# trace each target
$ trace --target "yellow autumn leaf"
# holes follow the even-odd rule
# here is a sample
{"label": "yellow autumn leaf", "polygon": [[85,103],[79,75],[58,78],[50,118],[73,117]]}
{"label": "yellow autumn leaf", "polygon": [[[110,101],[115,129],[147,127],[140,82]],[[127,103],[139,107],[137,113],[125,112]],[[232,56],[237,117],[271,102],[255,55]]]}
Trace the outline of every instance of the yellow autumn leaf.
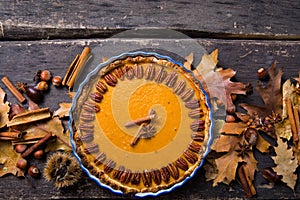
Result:
{"label": "yellow autumn leaf", "polygon": [[15,152],[10,141],[6,141],[0,140],[0,177],[1,177],[7,174],[12,174],[19,177],[20,176],[24,176],[24,171],[23,171],[16,167],[17,160],[18,161],[21,157],[21,155]]}
{"label": "yellow autumn leaf", "polygon": [[240,122],[236,122],[238,123],[225,123],[221,130],[220,129],[220,133],[229,134],[239,135],[243,133],[244,131],[248,126],[246,123]]}
{"label": "yellow autumn leaf", "polygon": [[275,123],[275,127],[277,136],[282,137],[280,138],[284,138],[288,140],[292,137],[292,134],[290,122],[288,118],[287,118],[281,122]]}
{"label": "yellow autumn leaf", "polygon": [[282,181],[288,185],[293,191],[296,184],[297,176],[298,175],[293,172],[295,172],[298,165],[297,159],[294,158],[292,148],[288,149],[287,145],[282,139],[278,139],[277,144],[278,142],[278,147],[274,147],[276,154],[276,156],[271,156],[277,166],[273,167],[274,171],[279,175],[282,175]]}
{"label": "yellow autumn leaf", "polygon": [[54,111],[53,115],[54,117],[58,116],[60,118],[67,117],[69,116],[69,112],[72,105],[72,103],[61,103],[59,104],[60,108],[58,110]]}
{"label": "yellow autumn leaf", "polygon": [[222,182],[228,185],[231,181],[235,179],[236,175],[236,169],[238,165],[239,162],[242,162],[242,159],[239,155],[238,157],[238,152],[234,151],[231,151],[231,153],[228,153],[221,157],[215,160],[218,170],[218,174],[214,180],[213,183],[213,187],[215,187],[218,183]]}
{"label": "yellow autumn leaf", "polygon": [[53,134],[57,136],[57,139],[53,141],[49,141],[45,150],[46,152],[60,150],[64,150],[66,151],[71,150],[70,146],[70,142],[69,131],[65,132],[64,131],[62,124],[58,117],[55,117],[48,122],[47,122],[46,126],[48,127],[47,130]]}
{"label": "yellow autumn leaf", "polygon": [[4,125],[5,127],[8,121],[9,121],[8,114],[10,110],[10,107],[8,102],[5,102],[5,100],[6,94],[2,88],[0,88],[0,128],[4,127]]}
{"label": "yellow autumn leaf", "polygon": [[265,140],[259,133],[258,136],[257,142],[255,146],[259,151],[263,153],[267,153],[269,149],[270,145],[270,143]]}

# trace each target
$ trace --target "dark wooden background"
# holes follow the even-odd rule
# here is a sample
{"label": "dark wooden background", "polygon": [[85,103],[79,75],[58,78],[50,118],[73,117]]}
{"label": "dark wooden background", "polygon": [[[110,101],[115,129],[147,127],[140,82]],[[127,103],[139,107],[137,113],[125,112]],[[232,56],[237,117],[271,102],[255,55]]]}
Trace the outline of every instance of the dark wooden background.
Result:
{"label": "dark wooden background", "polygon": [[[10,1],[0,0],[0,78],[6,75],[14,82],[19,81],[33,83],[32,79],[37,69],[48,69],[55,75],[64,75],[69,65],[76,54],[81,52],[84,46],[95,48],[100,46],[109,49],[113,45],[122,46],[122,50],[126,51],[126,41],[120,41],[117,45],[108,38],[117,33],[135,28],[147,28],[151,27],[166,28],[179,31],[193,38],[209,52],[219,48],[219,65],[223,67],[229,67],[237,70],[236,81],[251,82],[255,87],[257,83],[256,70],[261,67],[269,67],[276,59],[279,67],[283,68],[283,81],[291,77],[296,77],[300,68],[300,0],[281,1],[277,0],[271,1],[264,0],[258,1],[207,1],[185,1],[181,0],[171,1],[154,0],[140,1],[114,1],[110,0],[100,1],[77,1],[39,0]],[[85,176],[80,183],[70,188],[58,190],[51,183],[47,183],[43,178],[36,180],[31,180],[35,189],[24,179],[8,175],[0,179],[0,197],[4,199],[41,199],[96,198],[109,199],[124,198],[98,186]],[[161,195],[155,199],[212,199],[245,198],[244,193],[240,185],[236,182],[229,186],[220,184],[213,189],[212,182],[205,182],[204,170],[200,169],[194,177],[181,187],[167,194]],[[255,184],[257,192],[256,199],[300,198],[300,186],[298,181],[294,192],[283,184],[277,184],[271,189],[266,187],[266,183],[260,171],[256,173]],[[41,106],[50,107],[52,111],[57,109],[59,103],[69,101],[66,88],[57,89],[52,86]],[[259,169],[274,165],[269,156],[255,152]],[[263,104],[256,90],[253,95],[246,97],[238,97],[238,102],[246,102],[254,104]],[[43,168],[46,158],[40,160],[30,159],[31,163]],[[7,100],[13,103],[17,101],[6,88]],[[1,82],[0,87],[5,88]]]}

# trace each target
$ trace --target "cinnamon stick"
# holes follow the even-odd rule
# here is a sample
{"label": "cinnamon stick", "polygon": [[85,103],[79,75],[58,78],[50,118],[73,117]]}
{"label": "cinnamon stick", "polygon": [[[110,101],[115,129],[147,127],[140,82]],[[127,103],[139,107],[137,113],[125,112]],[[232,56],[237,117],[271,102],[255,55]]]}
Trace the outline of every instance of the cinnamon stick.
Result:
{"label": "cinnamon stick", "polygon": [[4,76],[2,79],[2,81],[4,84],[16,98],[20,103],[22,103],[26,101],[26,99],[17,89],[8,78],[9,77]]}
{"label": "cinnamon stick", "polygon": [[294,105],[293,109],[295,121],[296,127],[296,131],[299,136],[300,129],[299,126],[300,124],[298,123],[300,123],[298,110],[300,110],[295,106]]}
{"label": "cinnamon stick", "polygon": [[7,124],[7,127],[15,126],[30,123],[35,122],[37,121],[46,119],[51,117],[51,113],[49,108],[41,108],[41,109],[30,111],[23,113],[15,115]]}
{"label": "cinnamon stick", "polygon": [[126,127],[130,127],[134,125],[139,125],[146,122],[150,121],[155,118],[156,115],[154,114],[150,115],[134,120],[129,122],[128,122],[123,125]]}
{"label": "cinnamon stick", "polygon": [[25,158],[29,156],[30,154],[43,145],[52,137],[52,133],[48,132],[50,133],[48,133],[41,139],[36,143],[34,144],[30,147],[21,155],[23,159],[24,158]]}
{"label": "cinnamon stick", "polygon": [[87,60],[88,56],[90,52],[90,48],[89,47],[85,47],[80,55],[80,56],[77,63],[76,64],[73,70],[72,71],[72,72],[69,79],[66,84],[69,88],[72,88],[77,77],[77,76],[81,70],[81,69],[84,65]]}
{"label": "cinnamon stick", "polygon": [[256,194],[256,191],[252,182],[249,176],[249,172],[246,167],[246,164],[242,164],[238,169],[238,176],[239,178],[244,191],[247,198],[250,198]]}
{"label": "cinnamon stick", "polygon": [[66,85],[66,84],[70,78],[71,75],[73,70],[74,70],[75,67],[78,62],[80,55],[81,54],[77,54],[75,58],[74,58],[72,62],[69,66],[67,71],[63,79],[62,84],[62,85]]}
{"label": "cinnamon stick", "polygon": [[290,98],[289,98],[285,99],[285,101],[287,110],[290,123],[291,127],[292,134],[293,138],[293,141],[296,142],[299,140],[298,132],[297,131],[295,119],[293,110],[292,103]]}
{"label": "cinnamon stick", "polygon": [[141,136],[142,130],[145,124],[143,122],[139,127],[139,128],[136,133],[136,134],[133,138],[130,144],[130,146],[134,146],[140,138]]}
{"label": "cinnamon stick", "polygon": [[13,139],[17,138],[21,138],[22,137],[24,133],[22,132],[0,132],[0,137],[4,137],[15,138]]}

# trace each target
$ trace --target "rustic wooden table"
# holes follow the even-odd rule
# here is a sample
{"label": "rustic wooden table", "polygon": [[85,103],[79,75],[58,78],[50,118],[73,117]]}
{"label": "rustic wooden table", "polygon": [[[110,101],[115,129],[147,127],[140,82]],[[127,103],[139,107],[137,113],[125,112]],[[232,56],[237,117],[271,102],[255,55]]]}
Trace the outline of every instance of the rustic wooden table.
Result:
{"label": "rustic wooden table", "polygon": [[[93,49],[100,46],[109,50],[111,46],[121,47],[120,51],[127,51],[128,41],[121,41],[117,44],[108,38],[117,33],[137,27],[142,28],[156,27],[177,30],[192,38],[209,52],[219,48],[219,65],[223,67],[230,67],[237,71],[236,80],[243,82],[251,82],[255,87],[257,83],[256,70],[261,67],[269,67],[276,59],[279,67],[283,68],[283,81],[291,77],[296,77],[300,68],[300,0],[280,1],[236,1],[232,0],[224,1],[158,1],[129,1],[125,0],[117,2],[109,0],[99,1],[60,1],[56,0],[24,1],[8,1],[0,0],[0,78],[6,75],[14,82],[19,81],[32,83],[32,79],[35,72],[40,69],[48,69],[54,74],[64,76],[67,68],[76,54],[81,52],[84,46],[88,46]],[[33,181],[35,190],[26,180],[9,175],[0,179],[0,196],[4,199],[50,199],[87,198],[121,199],[126,197],[120,196],[98,186],[86,177],[77,185],[73,187],[59,190],[54,188],[52,183],[47,183],[43,178]],[[200,169],[195,176],[181,187],[167,194],[161,195],[156,199],[204,199],[245,198],[242,187],[236,182],[228,186],[220,183],[217,187],[212,187],[212,182],[205,182],[204,170]],[[263,186],[267,183],[258,170],[255,180],[255,185],[257,192],[256,199],[300,198],[300,182],[299,180],[294,192],[282,183],[276,184],[272,190]],[[63,88],[58,90],[52,87],[41,106],[50,107],[52,111],[57,109],[60,102],[68,102],[67,89]],[[275,165],[269,156],[255,152],[259,169]],[[255,104],[263,103],[255,90],[250,97],[238,97],[238,102],[247,102]],[[46,159],[40,160],[33,159],[29,161],[42,169]],[[9,91],[5,89],[8,101],[15,103],[16,101]],[[5,88],[1,82],[0,88]]]}

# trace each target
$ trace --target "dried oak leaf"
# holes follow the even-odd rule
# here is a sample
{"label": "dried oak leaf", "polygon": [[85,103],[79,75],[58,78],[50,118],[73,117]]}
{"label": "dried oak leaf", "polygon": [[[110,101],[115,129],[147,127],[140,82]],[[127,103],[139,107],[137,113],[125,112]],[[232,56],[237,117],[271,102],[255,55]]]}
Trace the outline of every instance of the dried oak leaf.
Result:
{"label": "dried oak leaf", "polygon": [[269,72],[270,79],[266,86],[263,86],[263,84],[259,82],[256,88],[262,98],[263,102],[264,102],[264,106],[259,106],[251,105],[244,103],[240,104],[240,106],[246,110],[249,115],[254,116],[252,115],[257,114],[261,117],[265,117],[274,113],[282,114],[282,100],[281,85],[282,69],[279,69],[277,73],[276,70],[276,62],[274,62],[268,69],[268,74]]}
{"label": "dried oak leaf", "polygon": [[54,117],[58,116],[60,118],[69,117],[69,112],[72,105],[72,103],[61,103],[59,104],[60,108],[58,110],[54,111],[53,115]]}
{"label": "dried oak leaf", "polygon": [[236,73],[237,72],[229,68],[227,69],[220,69],[216,70],[216,66],[218,61],[217,56],[218,58],[218,48],[209,55],[204,54],[199,64],[193,72],[196,78],[202,83],[205,90],[207,91],[211,98],[214,97],[218,98],[225,106],[227,113],[234,113],[236,108],[233,103],[231,95],[234,94],[240,94],[245,95],[252,92],[252,87],[250,83],[246,84],[239,82],[231,82],[231,78],[235,76]]}
{"label": "dried oak leaf", "polygon": [[0,177],[1,177],[7,174],[12,174],[19,177],[20,176],[24,176],[24,171],[23,171],[16,167],[17,160],[18,161],[21,157],[21,155],[15,152],[10,141],[2,141],[1,139],[0,144]]}
{"label": "dried oak leaf", "polygon": [[222,135],[212,148],[212,149],[218,153],[227,153],[220,157],[215,159],[215,161],[218,171],[216,178],[214,179],[213,186],[216,186],[220,182],[224,182],[222,183],[228,184],[235,179],[236,175],[236,171],[239,163],[247,163],[251,180],[255,179],[254,178],[254,174],[257,169],[257,162],[255,158],[251,149],[245,153],[245,156],[241,156],[239,151],[240,145],[244,143],[244,137],[231,135]]}
{"label": "dried oak leaf", "polygon": [[293,191],[296,184],[297,176],[297,174],[293,173],[297,170],[298,164],[297,160],[293,155],[293,151],[291,148],[287,150],[288,146],[282,139],[278,139],[277,144],[278,142],[278,147],[274,147],[276,154],[276,156],[271,156],[277,166],[273,167],[274,171],[279,175],[282,175],[282,181],[288,185]]}
{"label": "dried oak leaf", "polygon": [[64,133],[64,129],[61,122],[58,117],[54,117],[47,123],[48,129],[48,131],[53,133],[58,138],[54,141],[49,141],[45,150],[46,152],[53,151],[62,150],[67,151],[71,150],[70,139],[69,135],[70,135],[68,131]]}
{"label": "dried oak leaf", "polygon": [[6,125],[9,120],[9,115],[10,107],[8,102],[6,101],[5,100],[6,94],[2,88],[0,88],[0,128],[2,128]]}

